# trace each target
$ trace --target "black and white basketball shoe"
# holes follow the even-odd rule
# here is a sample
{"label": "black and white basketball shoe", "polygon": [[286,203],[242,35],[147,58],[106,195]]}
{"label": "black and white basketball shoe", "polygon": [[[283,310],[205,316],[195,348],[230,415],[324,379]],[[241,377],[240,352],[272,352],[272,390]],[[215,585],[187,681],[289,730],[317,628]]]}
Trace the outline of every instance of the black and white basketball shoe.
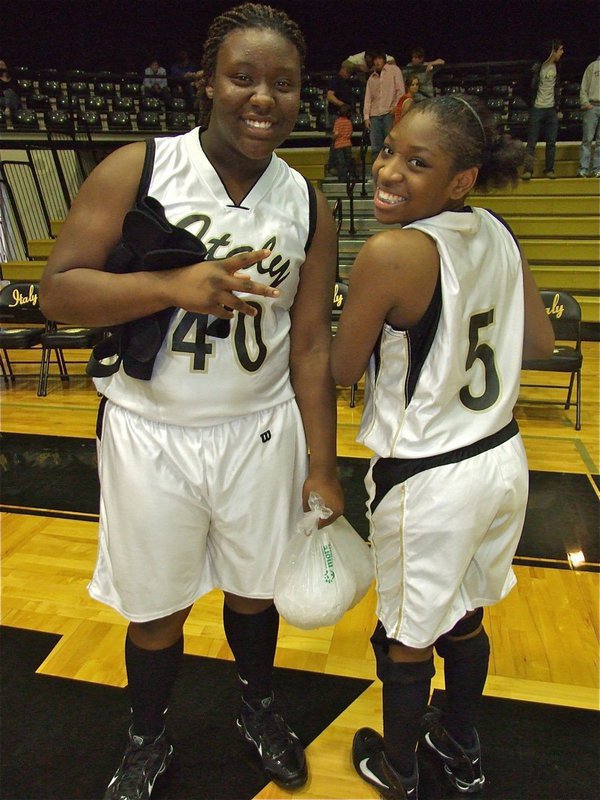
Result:
{"label": "black and white basketball shoe", "polygon": [[356,771],[366,782],[377,789],[384,800],[418,800],[418,769],[416,765],[414,774],[409,778],[402,777],[391,765],[386,756],[383,737],[373,729],[364,727],[358,730],[354,737],[352,748],[353,763]]}
{"label": "black and white basketball shoe", "polygon": [[120,765],[106,789],[103,800],[149,800],[157,779],[166,772],[173,755],[173,747],[169,742],[164,730],[157,738],[148,740],[144,737],[133,735],[130,728],[129,733],[129,742]]}
{"label": "black and white basketball shoe", "polygon": [[308,773],[304,749],[297,736],[286,723],[282,715],[275,710],[273,693],[269,696],[252,705],[244,701],[237,722],[238,729],[247,742],[256,748],[264,769],[269,779],[285,789],[296,789],[304,785],[308,777]]}

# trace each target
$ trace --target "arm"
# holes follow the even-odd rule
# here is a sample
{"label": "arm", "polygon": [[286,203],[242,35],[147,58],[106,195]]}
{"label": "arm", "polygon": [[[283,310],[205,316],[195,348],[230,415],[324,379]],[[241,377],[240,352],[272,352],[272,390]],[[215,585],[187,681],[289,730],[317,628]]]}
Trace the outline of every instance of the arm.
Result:
{"label": "arm", "polygon": [[549,358],[552,354],[555,339],[553,329],[527,261],[523,255],[522,260],[524,300],[524,326],[523,359],[542,359]]}
{"label": "arm", "polygon": [[424,62],[428,71],[432,70],[435,66],[441,65],[445,64],[445,60],[441,58],[438,58],[433,60]]}
{"label": "arm", "polygon": [[405,87],[404,80],[401,69],[396,67],[396,70],[394,80],[394,86],[395,88],[394,97],[390,111],[390,113],[394,113],[394,110],[400,98],[405,92]]}
{"label": "arm", "polygon": [[330,371],[331,314],[336,265],[336,232],[331,212],[323,195],[317,192],[317,226],[311,246],[301,270],[300,284],[290,312],[291,320],[290,374],[303,422],[310,454],[309,474],[303,489],[304,509],[308,508],[307,500],[311,490],[317,492],[334,513],[326,523],[333,522],[343,511],[343,493],[337,478],[336,451],[336,403],[335,388]]}
{"label": "arm", "polygon": [[367,80],[364,99],[363,108],[363,121],[367,131],[370,127],[370,110],[372,101],[371,92],[371,85],[370,80]]}
{"label": "arm", "polygon": [[589,98],[589,92],[591,81],[593,65],[589,65],[586,69],[582,78],[580,86],[580,105],[582,109],[587,110],[592,107]]}
{"label": "arm", "polygon": [[44,314],[50,319],[79,324],[105,327],[121,324],[173,306],[223,317],[232,317],[222,306],[226,305],[249,313],[253,310],[233,294],[233,290],[272,295],[272,290],[234,275],[236,271],[254,263],[257,254],[246,254],[222,261],[205,262],[183,268],[154,272],[137,272],[126,274],[114,274],[102,271],[108,255],[121,238],[123,218],[135,202],[146,148],[142,142],[120,148],[104,160],[92,173],[80,189],[50,256],[40,284],[40,303]]}
{"label": "arm", "polygon": [[332,104],[338,106],[339,106],[343,105],[343,101],[338,98],[335,94],[333,90],[329,89],[327,92],[327,101]]}
{"label": "arm", "polygon": [[404,102],[402,106],[401,112],[401,116],[404,116],[410,109],[414,104],[414,100],[412,98],[408,97]]}
{"label": "arm", "polygon": [[365,371],[383,325],[387,321],[399,328],[410,328],[418,322],[426,311],[434,291],[439,270],[439,257],[435,243],[419,231],[395,229],[375,234],[362,247],[352,268],[348,293],[332,346],[332,373],[337,384],[348,386],[358,381]]}

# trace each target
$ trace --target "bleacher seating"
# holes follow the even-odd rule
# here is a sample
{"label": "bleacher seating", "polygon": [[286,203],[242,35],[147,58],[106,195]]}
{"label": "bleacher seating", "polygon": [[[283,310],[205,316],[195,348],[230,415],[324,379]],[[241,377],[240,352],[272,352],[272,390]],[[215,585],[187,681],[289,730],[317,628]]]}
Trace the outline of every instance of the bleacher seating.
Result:
{"label": "bleacher seating", "polygon": [[[87,111],[99,110],[104,116],[112,111],[126,111],[132,118],[131,132],[135,131],[137,114],[141,111],[156,111],[160,113],[161,129],[175,132],[189,126],[189,122],[166,114],[191,112],[182,98],[174,98],[170,108],[150,106],[156,98],[143,98],[142,73],[130,72],[118,73],[105,70],[93,73],[75,69],[62,73],[52,69],[34,70],[26,66],[16,65],[13,70],[24,109],[37,112],[38,126],[43,131],[45,124],[45,110],[77,111],[85,105]],[[498,124],[507,132],[523,136],[526,123],[526,116],[515,112],[527,112],[528,73],[530,62],[496,62],[473,64],[449,64],[436,68],[434,83],[439,94],[469,92],[484,98],[496,116]],[[326,88],[334,72],[311,73],[304,78],[301,93],[301,115],[295,130],[295,137],[311,134],[322,137],[327,134],[331,121],[327,119]],[[559,129],[559,141],[580,140],[581,112],[578,106],[579,79],[585,66],[575,59],[565,58],[563,66],[561,109],[563,116]],[[355,77],[353,89],[354,99],[351,117],[358,134],[362,126],[361,111],[364,83]],[[116,127],[103,124],[97,132],[110,133]],[[12,121],[8,120],[7,130],[11,129]]]}
{"label": "bleacher seating", "polygon": [[[184,99],[176,97],[167,109],[157,98],[143,98],[141,73],[87,73],[77,69],[65,73],[14,66],[13,70],[24,108],[12,119],[0,115],[3,139],[10,148],[26,147],[29,140],[39,147],[41,135],[64,150],[71,145],[78,160],[89,160],[78,172],[84,176],[99,159],[93,148],[98,142],[101,155],[126,141],[156,135],[174,135],[189,130],[196,122]],[[508,194],[497,193],[475,200],[505,215],[523,242],[540,287],[555,286],[573,292],[582,305],[584,321],[599,322],[597,209],[599,197],[597,182],[576,179],[578,146],[581,136],[582,113],[578,105],[579,79],[585,65],[579,64],[569,69],[566,60],[563,69],[560,128],[556,167],[557,178],[566,180],[549,181],[536,179]],[[483,98],[492,110],[501,129],[523,139],[527,134],[528,110],[527,63],[510,62],[506,64],[446,65],[435,72],[434,83],[439,93],[470,92]],[[328,146],[326,89],[332,73],[307,74],[302,84],[299,119],[287,145],[286,159],[309,179],[322,184],[335,197],[348,202],[346,187],[325,180]],[[360,235],[349,236],[347,221],[340,236],[340,270],[346,274],[361,235],[372,229],[372,202],[359,196],[360,183],[354,193],[355,225]],[[356,78],[353,87],[354,100],[352,114],[356,159],[362,134],[361,109],[364,83]],[[27,261],[23,254],[17,268],[28,276],[44,262]],[[36,258],[47,258],[47,244],[32,248]],[[542,164],[543,147],[536,148],[536,159]]]}

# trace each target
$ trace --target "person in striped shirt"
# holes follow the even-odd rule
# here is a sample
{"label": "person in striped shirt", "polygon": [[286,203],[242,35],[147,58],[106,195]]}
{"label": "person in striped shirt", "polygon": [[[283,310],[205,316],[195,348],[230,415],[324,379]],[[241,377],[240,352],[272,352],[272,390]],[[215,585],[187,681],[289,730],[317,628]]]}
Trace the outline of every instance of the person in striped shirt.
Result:
{"label": "person in striped shirt", "polygon": [[338,178],[341,182],[346,182],[350,176],[354,174],[354,170],[352,156],[352,143],[351,138],[353,130],[353,126],[350,118],[351,110],[350,105],[344,104],[339,107],[338,115],[333,127],[332,140],[334,163]]}

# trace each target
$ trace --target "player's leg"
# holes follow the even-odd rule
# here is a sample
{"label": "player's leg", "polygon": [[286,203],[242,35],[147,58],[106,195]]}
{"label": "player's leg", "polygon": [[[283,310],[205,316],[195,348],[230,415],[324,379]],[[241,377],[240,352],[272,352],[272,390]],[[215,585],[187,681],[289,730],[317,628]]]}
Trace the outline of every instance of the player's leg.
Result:
{"label": "player's leg", "polygon": [[180,668],[183,654],[183,625],[191,608],[189,608],[165,618],[145,623],[130,623],[125,644],[125,658],[128,680],[128,688],[131,705],[132,721],[128,734],[128,743],[124,755],[105,792],[104,800],[133,800],[150,796],[157,779],[166,772],[173,755],[173,748],[166,733],[165,719],[174,683]]}
{"label": "player's leg", "polygon": [[[461,594],[473,608],[446,633],[439,637],[435,644],[438,654],[444,658],[445,680],[445,704],[441,713],[434,709],[425,719],[425,743],[440,757],[449,780],[462,794],[481,791],[485,782],[482,766],[481,749],[477,729],[484,686],[487,675],[490,649],[488,637],[482,624],[483,612],[482,605],[497,602],[508,593],[515,583],[511,565],[522,528],[527,497],[527,467],[521,436],[514,436],[505,443],[461,464],[465,474],[472,474],[472,502],[478,505],[478,497],[485,498],[492,517],[483,529],[462,580]],[[476,475],[483,475],[483,485],[477,483]]]}
{"label": "player's leg", "polygon": [[353,742],[353,760],[355,768],[364,780],[377,788],[383,797],[398,800],[417,797],[419,778],[416,753],[422,718],[426,711],[429,699],[431,679],[434,674],[432,647],[412,648],[387,638],[383,625],[379,622],[371,640],[376,658],[377,675],[382,682],[383,716],[383,737],[370,728],[358,729]]}
{"label": "player's leg", "polygon": [[108,403],[99,430],[99,469],[102,491],[98,562],[90,587],[92,596],[116,608],[130,621],[125,646],[125,656],[132,713],[132,720],[125,754],[106,791],[106,800],[149,797],[157,779],[168,767],[173,751],[165,731],[165,714],[183,654],[183,625],[193,602],[200,593],[200,578],[205,562],[206,545],[202,530],[208,528],[207,512],[185,488],[200,480],[201,476],[189,474],[184,465],[193,462],[197,471],[202,471],[195,446],[192,458],[187,452],[179,429],[149,422]]}
{"label": "player's leg", "polygon": [[439,655],[444,658],[445,683],[445,704],[442,714],[435,708],[424,718],[425,742],[442,760],[446,774],[455,788],[464,793],[473,793],[481,790],[485,782],[482,766],[481,751],[477,728],[483,690],[487,675],[490,649],[488,638],[482,624],[483,608],[469,613],[448,633],[439,638],[435,645]]}
{"label": "player's leg", "polygon": [[[302,513],[302,487],[306,474],[306,446],[301,420],[294,400],[275,408],[214,428],[214,453],[235,453],[231,460],[216,460],[211,471],[211,492],[214,512],[208,547],[212,575],[225,593],[223,617],[226,636],[235,658],[242,687],[242,705],[237,724],[241,735],[257,750],[268,777],[286,788],[297,788],[306,782],[307,770],[303,747],[278,710],[271,685],[279,622],[279,616],[272,600],[275,572],[289,538],[293,535]],[[236,457],[240,451],[245,453],[244,460]]]}

